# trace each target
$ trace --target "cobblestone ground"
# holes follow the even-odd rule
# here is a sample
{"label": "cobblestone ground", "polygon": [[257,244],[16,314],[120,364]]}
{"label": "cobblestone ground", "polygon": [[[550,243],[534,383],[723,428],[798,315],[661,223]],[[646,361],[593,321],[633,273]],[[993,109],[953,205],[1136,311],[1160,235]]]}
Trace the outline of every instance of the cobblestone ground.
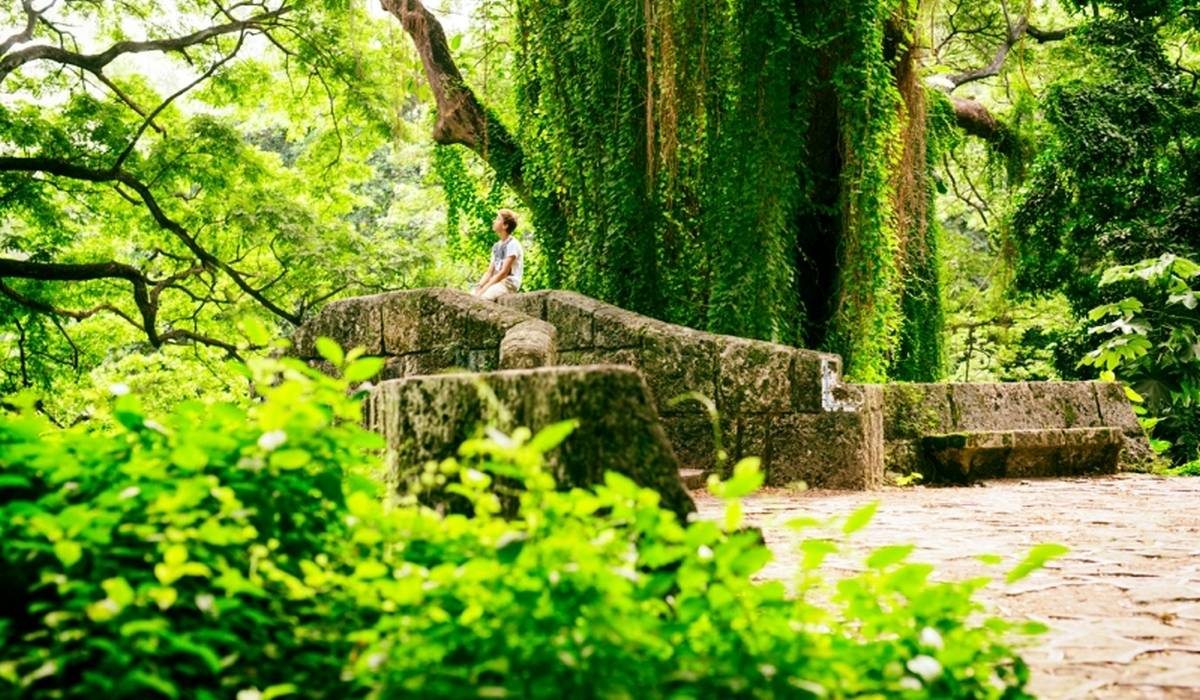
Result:
{"label": "cobblestone ground", "polygon": [[[1110,478],[991,482],[980,487],[891,489],[874,493],[766,491],[749,498],[744,505],[749,524],[761,527],[776,556],[762,576],[787,580],[795,570],[795,543],[801,535],[783,526],[783,522],[800,515],[823,517],[848,513],[875,499],[880,505],[872,524],[851,541],[855,557],[830,561],[830,568],[850,572],[865,551],[887,544],[916,543],[912,560],[936,564],[939,577],[952,580],[998,572],[975,559],[979,554],[1003,554],[1014,562],[1036,543],[1056,542],[1069,546],[1072,552],[1009,588],[995,582],[980,594],[986,604],[1006,617],[1040,619],[1053,629],[1024,654],[1032,669],[1032,691],[1043,698],[1200,698],[1200,478],[1166,478],[1140,475],[1126,475]],[[695,493],[702,518],[721,518],[723,505],[707,494]]]}

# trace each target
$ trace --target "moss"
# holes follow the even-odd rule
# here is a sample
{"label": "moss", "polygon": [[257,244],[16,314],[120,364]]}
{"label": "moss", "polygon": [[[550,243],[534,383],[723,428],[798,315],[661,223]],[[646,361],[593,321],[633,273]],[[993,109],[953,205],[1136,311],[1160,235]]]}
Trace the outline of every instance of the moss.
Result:
{"label": "moss", "polygon": [[922,385],[904,384],[889,384],[886,388],[885,398],[888,423],[885,430],[889,437],[914,438],[938,432],[941,426],[941,414],[935,402],[930,401],[929,392]]}
{"label": "moss", "polygon": [[1071,428],[1075,426],[1078,421],[1078,415],[1073,405],[1064,401],[1063,408],[1064,427]]}

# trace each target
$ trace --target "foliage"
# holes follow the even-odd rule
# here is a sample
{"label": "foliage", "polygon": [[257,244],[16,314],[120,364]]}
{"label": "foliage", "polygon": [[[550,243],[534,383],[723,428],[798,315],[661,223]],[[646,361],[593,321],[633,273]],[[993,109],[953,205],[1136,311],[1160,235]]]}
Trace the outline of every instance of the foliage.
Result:
{"label": "foliage", "polygon": [[[415,70],[396,43],[362,42],[359,34],[386,34],[356,3],[287,2],[287,12],[270,16],[271,2],[234,6],[224,15],[220,3],[139,1],[116,5],[16,3],[4,8],[4,26],[24,26],[27,11],[41,11],[29,41],[35,46],[64,44],[63,51],[98,53],[120,41],[181,37],[230,19],[267,16],[245,32],[219,34],[186,50],[131,52],[104,69],[64,70],[53,54],[6,72],[16,51],[6,42],[0,113],[0,222],[0,392],[36,386],[58,420],[74,420],[76,406],[55,408],[56,400],[135,354],[178,367],[194,358],[187,372],[204,373],[221,352],[237,353],[236,319],[254,316],[283,334],[330,298],[419,285],[443,284],[457,272],[441,253],[441,196],[428,176],[429,145],[414,147],[405,129],[428,120],[428,111],[390,86]],[[115,264],[134,271],[124,278],[95,276],[86,265]],[[55,33],[61,27],[87,27],[77,35]],[[198,343],[217,350],[174,351]],[[140,297],[131,283],[136,277],[146,286]],[[87,397],[67,396],[66,404],[83,404]]]}
{"label": "foliage", "polygon": [[1179,463],[1200,458],[1200,265],[1188,259],[1168,254],[1129,265],[1115,266],[1105,270],[1100,286],[1118,289],[1129,295],[1117,301],[1096,307],[1088,315],[1093,322],[1103,322],[1090,328],[1089,332],[1105,340],[1085,356],[1080,364],[1115,373],[1132,386],[1144,405],[1155,437],[1171,443],[1170,453]]}
{"label": "foliage", "polygon": [[1167,253],[1186,256],[1199,254],[1195,232],[1200,225],[1200,173],[1194,165],[1200,161],[1200,98],[1196,82],[1167,55],[1157,25],[1118,19],[1092,21],[1078,36],[1090,62],[1052,85],[1042,104],[1052,133],[1035,164],[1022,201],[1013,216],[1013,235],[1017,246],[1016,285],[1027,292],[1063,289],[1081,312],[1104,301],[1098,287],[1101,272],[1111,264],[1126,264]]}
{"label": "foliage", "polygon": [[[343,369],[344,380],[325,378],[297,361],[254,361],[249,373],[262,400],[249,405],[182,403],[161,423],[143,414],[134,395],[118,395],[111,408],[120,425],[115,430],[55,429],[27,408],[0,421],[0,553],[4,561],[0,615],[0,680],[15,697],[229,697],[460,697],[465,687],[489,697],[807,697],[881,694],[893,697],[1025,697],[1026,667],[1006,641],[1010,634],[1041,631],[983,615],[972,595],[987,581],[933,582],[931,567],[907,561],[912,547],[886,547],[869,554],[864,571],[828,586],[821,564],[874,513],[870,506],[801,541],[795,595],[779,583],[754,580],[772,554],[742,522],[739,500],[763,483],[753,459],[737,465],[730,480],[709,485],[727,503],[724,521],[683,524],[658,506],[658,495],[612,473],[594,490],[559,491],[542,465],[543,454],[570,433],[570,424],[468,441],[456,460],[429,465],[426,482],[456,491],[471,502],[473,514],[443,514],[404,500],[391,504],[380,499],[380,439],[357,426],[360,407],[346,389],[380,367],[323,341],[325,357]],[[516,519],[501,520],[491,482],[500,477],[524,484]],[[1013,569],[1008,581],[1026,575],[1063,549],[1040,546]]]}
{"label": "foliage", "polygon": [[[531,204],[539,225],[549,285],[565,286],[644,313],[709,330],[825,348],[844,353],[849,374],[861,380],[879,380],[897,372],[903,378],[930,379],[942,373],[936,230],[927,228],[922,93],[914,79],[902,95],[896,77],[912,59],[891,34],[915,33],[905,17],[911,7],[886,0],[833,3],[610,3],[590,1],[520,0],[512,35],[519,46],[514,67],[525,182],[547,198]],[[918,215],[901,220],[906,208],[897,179],[911,176]],[[901,163],[907,152],[917,165],[915,175]],[[914,273],[913,293],[906,296],[909,270]],[[913,265],[902,263],[902,249],[913,256]],[[914,319],[900,340],[906,313]]]}

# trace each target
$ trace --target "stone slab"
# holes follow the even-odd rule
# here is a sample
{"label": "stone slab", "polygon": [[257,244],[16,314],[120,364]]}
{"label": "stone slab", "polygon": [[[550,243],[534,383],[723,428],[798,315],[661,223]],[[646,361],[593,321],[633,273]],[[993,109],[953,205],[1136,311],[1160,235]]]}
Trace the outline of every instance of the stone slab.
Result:
{"label": "stone slab", "polygon": [[554,326],[542,320],[532,319],[517,324],[509,328],[501,341],[499,349],[499,366],[504,369],[516,369],[549,366],[556,363],[556,332]]}
{"label": "stone slab", "polygon": [[923,435],[950,432],[957,428],[951,411],[950,394],[950,385],[944,384],[910,383],[895,383],[884,386],[884,427],[886,440],[910,440],[919,438]]}
{"label": "stone slab", "polygon": [[718,355],[717,378],[717,405],[721,411],[738,414],[747,413],[784,413],[792,410],[792,386],[793,364],[796,360],[794,348],[767,342],[721,336],[715,344]]}
{"label": "stone slab", "polygon": [[932,467],[932,473],[925,475],[932,480],[960,483],[990,478],[1069,476],[1112,473],[1117,469],[1119,451],[1122,443],[1120,434],[1116,428],[1072,428],[1068,429],[981,431],[925,436],[921,440],[925,462]]}
{"label": "stone slab", "polygon": [[861,385],[863,405],[860,410],[805,414],[797,413],[773,417],[768,428],[769,454],[766,475],[768,486],[786,486],[802,481],[808,488],[861,490],[879,488],[883,482],[883,402],[881,389],[877,386]]}
{"label": "stone slab", "polygon": [[368,355],[382,355],[381,334],[380,299],[378,295],[345,299],[329,303],[313,318],[296,329],[293,334],[291,354],[302,359],[318,358],[315,342],[318,337],[328,337],[336,341],[347,350],[356,347],[363,347]]}
{"label": "stone slab", "polygon": [[[665,506],[683,518],[695,508],[679,479],[680,465],[663,431],[641,375],[626,366],[593,366],[512,370],[481,374],[449,374],[384,381],[373,389],[365,405],[365,423],[385,437],[398,482],[409,480],[425,462],[454,456],[459,445],[488,423],[506,431],[520,425],[536,430],[565,419],[579,419],[579,429],[548,457],[562,488],[600,484],[607,469],[627,475],[641,485],[658,491]],[[506,506],[511,511],[515,504],[510,498]]]}

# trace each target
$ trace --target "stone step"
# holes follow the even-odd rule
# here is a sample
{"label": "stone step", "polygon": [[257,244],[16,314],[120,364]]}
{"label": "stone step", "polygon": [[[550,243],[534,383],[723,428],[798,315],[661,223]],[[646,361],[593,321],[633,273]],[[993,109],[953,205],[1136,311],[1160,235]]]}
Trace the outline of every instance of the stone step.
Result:
{"label": "stone step", "polygon": [[696,490],[704,488],[707,482],[707,474],[703,469],[682,468],[679,472],[681,481],[684,487],[689,490]]}
{"label": "stone step", "polygon": [[928,475],[934,481],[962,483],[981,479],[1072,476],[1115,473],[1123,440],[1120,430],[1110,427],[1094,428],[1040,429],[989,431],[970,431],[946,434],[926,435],[920,441],[926,463],[933,473]]}

